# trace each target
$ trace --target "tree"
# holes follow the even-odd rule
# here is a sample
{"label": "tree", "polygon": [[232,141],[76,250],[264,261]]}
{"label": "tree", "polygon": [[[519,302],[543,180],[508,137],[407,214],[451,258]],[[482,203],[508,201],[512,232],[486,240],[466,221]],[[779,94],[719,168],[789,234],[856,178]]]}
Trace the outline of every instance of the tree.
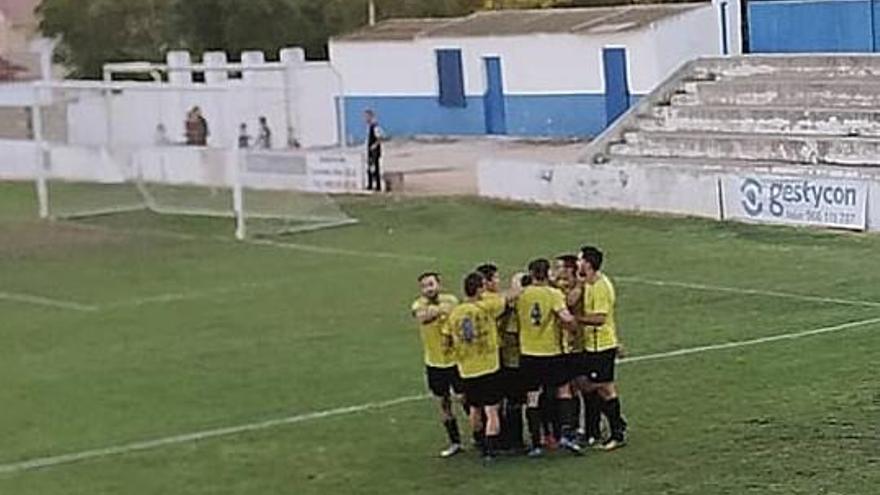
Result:
{"label": "tree", "polygon": [[[322,59],[327,57],[326,43],[329,37],[366,25],[368,0],[43,0],[39,10],[42,17],[41,28],[46,36],[61,38],[58,55],[61,62],[71,68],[72,76],[98,77],[104,63],[137,60],[161,61],[169,49],[185,49],[198,53],[210,50],[225,50],[232,58],[244,50],[262,50],[271,56],[284,46],[299,46],[304,48],[309,58]],[[618,0],[375,0],[380,20],[395,17],[428,17],[465,15],[480,9],[503,8],[531,8],[558,5],[591,5],[629,2]]]}
{"label": "tree", "polygon": [[117,61],[148,60],[159,60],[168,47],[168,20],[166,14],[173,0],[44,0],[38,9],[42,19],[40,27],[45,35],[51,37],[60,36],[62,40],[58,53],[60,61],[66,64],[75,76],[99,76],[104,63]]}

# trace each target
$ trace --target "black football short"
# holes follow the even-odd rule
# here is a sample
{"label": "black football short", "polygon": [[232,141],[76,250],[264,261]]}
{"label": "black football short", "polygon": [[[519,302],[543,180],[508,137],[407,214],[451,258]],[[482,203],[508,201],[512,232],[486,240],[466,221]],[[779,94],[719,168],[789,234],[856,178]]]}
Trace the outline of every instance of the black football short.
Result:
{"label": "black football short", "polygon": [[500,371],[503,386],[504,398],[510,402],[516,404],[525,404],[527,391],[524,381],[522,372],[519,367],[503,367]]}
{"label": "black football short", "polygon": [[615,368],[617,353],[617,349],[613,348],[604,351],[596,352],[585,352],[583,355],[582,375],[586,377],[590,382],[597,383],[610,383],[615,381]]}
{"label": "black football short", "polygon": [[584,374],[583,368],[584,368],[584,352],[575,352],[577,353],[564,354],[565,369],[564,374],[565,372],[566,381],[573,381],[578,377]]}
{"label": "black football short", "polygon": [[446,397],[450,395],[450,390],[457,394],[463,393],[462,382],[457,367],[453,366],[446,368],[439,368],[430,366],[426,366],[426,375],[428,387],[434,396],[439,397]]}
{"label": "black football short", "polygon": [[520,361],[520,365],[523,382],[527,391],[532,392],[543,389],[550,390],[566,383],[570,381],[568,375],[566,357],[565,355],[550,356],[529,356],[523,355]]}
{"label": "black football short", "polygon": [[472,407],[482,407],[501,404],[504,394],[503,386],[504,384],[500,372],[493,372],[493,373],[473,378],[463,378],[462,380],[466,403]]}

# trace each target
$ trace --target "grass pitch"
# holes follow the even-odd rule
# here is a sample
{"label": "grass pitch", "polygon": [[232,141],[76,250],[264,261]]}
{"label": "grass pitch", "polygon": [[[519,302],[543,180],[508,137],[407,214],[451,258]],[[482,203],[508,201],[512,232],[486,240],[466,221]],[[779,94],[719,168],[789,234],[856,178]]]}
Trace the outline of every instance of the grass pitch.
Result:
{"label": "grass pitch", "polygon": [[[124,494],[307,494],[468,493],[735,494],[873,494],[880,485],[880,374],[880,323],[867,323],[823,334],[626,363],[619,368],[624,411],[631,425],[631,444],[624,450],[575,458],[555,454],[545,459],[505,458],[486,468],[473,452],[445,461],[436,457],[445,440],[431,401],[418,398],[375,409],[337,409],[419,395],[425,391],[417,332],[407,312],[420,270],[436,269],[444,273],[447,288],[459,293],[461,276],[480,261],[495,260],[509,273],[534,257],[557,255],[591,242],[607,250],[607,273],[617,281],[621,328],[630,356],[638,357],[880,319],[880,237],[593,212],[527,208],[462,199],[347,199],[342,204],[360,225],[275,239],[290,246],[241,244],[216,238],[232,236],[229,222],[138,215],[53,225],[35,220],[31,187],[0,183],[0,466],[0,493],[21,495]],[[99,456],[35,470],[15,469],[16,463],[164,438],[180,440],[148,450]],[[301,416],[297,422],[195,441],[178,439],[189,433]],[[157,231],[194,234],[190,237],[156,235]]]}

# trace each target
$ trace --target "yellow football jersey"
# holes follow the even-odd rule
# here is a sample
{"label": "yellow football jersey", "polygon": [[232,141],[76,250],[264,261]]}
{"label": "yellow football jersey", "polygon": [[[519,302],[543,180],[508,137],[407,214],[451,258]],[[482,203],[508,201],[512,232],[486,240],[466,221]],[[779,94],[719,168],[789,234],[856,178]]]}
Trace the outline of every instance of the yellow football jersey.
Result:
{"label": "yellow football jersey", "polygon": [[602,273],[594,284],[585,284],[584,303],[584,314],[606,314],[605,324],[598,326],[586,326],[584,333],[584,348],[589,352],[599,352],[618,347],[615,317],[615,311],[616,295],[614,287],[610,279]]}
{"label": "yellow football jersey", "polygon": [[504,298],[487,298],[477,302],[465,302],[457,306],[450,315],[444,328],[444,334],[449,336],[452,340],[455,357],[461,378],[473,378],[489,374],[498,371],[500,367],[499,344],[497,325],[497,320],[503,313],[506,305]]}
{"label": "yellow football jersey", "polygon": [[516,309],[517,325],[520,337],[521,354],[527,356],[553,356],[562,353],[562,329],[558,320],[557,313],[567,308],[564,294],[559,289],[548,286],[533,286],[526,287],[516,302]]}
{"label": "yellow football jersey", "polygon": [[[507,368],[518,368],[520,354],[519,339],[516,328],[516,322],[511,312],[505,310],[500,318],[498,318],[497,323],[501,360],[501,364]],[[501,295],[497,293],[487,291],[482,294],[482,300],[493,300],[504,299]]]}
{"label": "yellow football jersey", "polygon": [[455,365],[454,356],[444,344],[445,339],[442,330],[446,323],[448,315],[459,302],[456,296],[449,294],[440,294],[434,303],[424,297],[420,297],[413,302],[411,309],[413,313],[431,306],[436,306],[443,309],[445,314],[427,324],[419,324],[420,334],[424,352],[424,360],[426,365],[439,368],[447,368]]}

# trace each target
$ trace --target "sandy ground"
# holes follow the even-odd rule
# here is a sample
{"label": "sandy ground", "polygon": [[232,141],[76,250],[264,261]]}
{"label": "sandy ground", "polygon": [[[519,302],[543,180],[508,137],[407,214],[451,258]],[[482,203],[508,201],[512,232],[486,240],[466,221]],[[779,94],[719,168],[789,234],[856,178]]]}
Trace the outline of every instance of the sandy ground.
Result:
{"label": "sandy ground", "polygon": [[540,141],[505,138],[482,138],[393,140],[384,144],[383,172],[399,171],[406,173],[403,195],[436,195],[477,194],[477,165],[480,160],[488,158],[520,160],[539,160],[547,162],[575,162],[582,154],[586,143],[582,141]]}

